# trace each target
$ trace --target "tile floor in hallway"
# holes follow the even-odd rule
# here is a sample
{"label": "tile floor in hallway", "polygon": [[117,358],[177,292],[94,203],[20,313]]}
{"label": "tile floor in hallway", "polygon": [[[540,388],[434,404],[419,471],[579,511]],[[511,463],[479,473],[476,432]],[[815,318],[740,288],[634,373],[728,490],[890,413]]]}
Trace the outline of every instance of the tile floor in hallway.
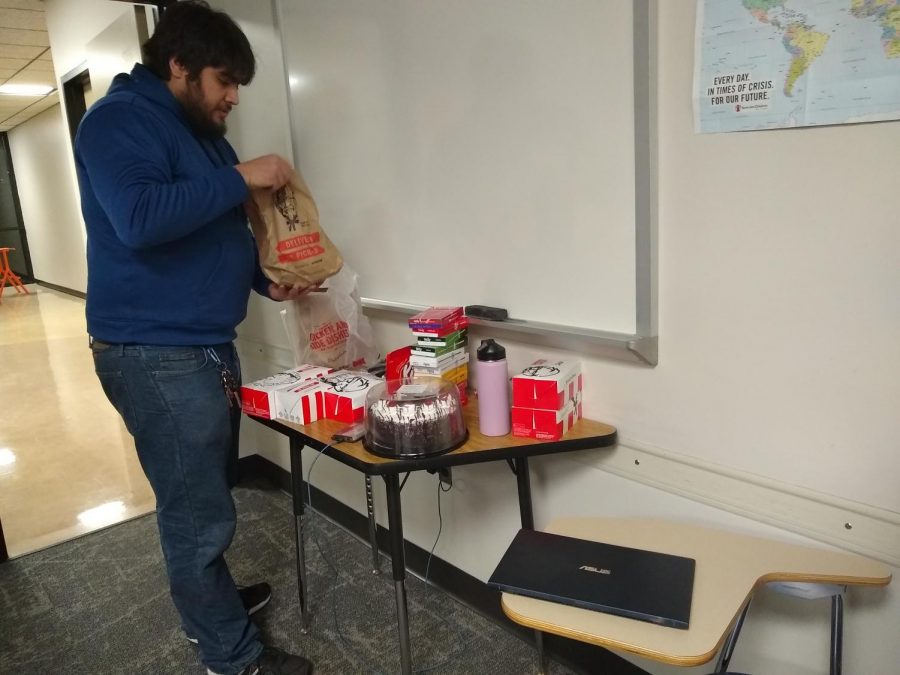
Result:
{"label": "tile floor in hallway", "polygon": [[0,305],[0,516],[10,557],[15,557],[155,510],[153,496],[134,451],[133,441],[112,406],[108,403],[95,376],[85,328],[84,300],[35,285],[28,285],[29,295],[4,293]]}

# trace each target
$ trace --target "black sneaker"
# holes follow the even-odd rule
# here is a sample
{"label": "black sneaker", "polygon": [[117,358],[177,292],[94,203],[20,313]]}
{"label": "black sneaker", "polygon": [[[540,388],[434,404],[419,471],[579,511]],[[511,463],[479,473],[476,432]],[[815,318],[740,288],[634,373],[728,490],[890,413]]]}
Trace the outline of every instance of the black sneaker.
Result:
{"label": "black sneaker", "polygon": [[[239,675],[313,675],[313,664],[305,658],[287,653],[279,649],[265,646],[257,661],[241,671]],[[217,675],[213,671],[207,670],[207,675]]]}
{"label": "black sneaker", "polygon": [[270,585],[265,581],[245,587],[238,587],[238,591],[244,606],[248,613],[248,615],[252,615],[267,605],[271,598],[272,593]]}
{"label": "black sneaker", "polygon": [[[262,582],[245,587],[238,587],[238,592],[248,615],[252,615],[267,605],[271,598],[271,587],[267,582]],[[186,635],[186,639],[194,644],[198,643],[198,638]]]}

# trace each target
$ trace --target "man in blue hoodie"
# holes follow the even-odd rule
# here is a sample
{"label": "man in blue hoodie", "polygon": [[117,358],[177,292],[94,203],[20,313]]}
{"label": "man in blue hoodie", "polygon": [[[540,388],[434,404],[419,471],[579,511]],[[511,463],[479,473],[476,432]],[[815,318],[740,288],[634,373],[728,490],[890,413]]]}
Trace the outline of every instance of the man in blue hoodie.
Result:
{"label": "man in blue hoodie", "polygon": [[252,81],[256,61],[246,36],[230,17],[200,1],[186,0],[168,8],[144,48],[144,65],[136,64],[130,74],[118,74],[108,92],[82,119],[75,144],[82,210],[87,231],[88,286],[86,312],[95,368],[104,390],[134,437],[139,460],[156,496],[158,525],[173,599],[189,639],[198,643],[202,660],[211,674],[232,675],[280,674],[305,675],[312,672],[310,661],[263,645],[247,613],[263,607],[271,595],[267,583],[238,590],[222,555],[231,543],[237,521],[227,473],[240,412],[235,395],[241,368],[233,344],[236,326],[245,318],[250,290],[277,301],[295,298],[307,290],[274,285],[263,276],[243,206],[251,189],[279,189],[289,180],[290,164],[274,154],[241,163],[224,137],[226,117],[238,101],[238,87]]}

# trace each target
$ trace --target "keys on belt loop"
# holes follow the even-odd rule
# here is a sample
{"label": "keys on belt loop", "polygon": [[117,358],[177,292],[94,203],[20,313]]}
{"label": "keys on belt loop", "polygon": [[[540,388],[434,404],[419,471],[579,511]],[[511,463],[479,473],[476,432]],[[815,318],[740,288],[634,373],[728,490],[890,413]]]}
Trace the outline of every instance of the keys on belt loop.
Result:
{"label": "keys on belt loop", "polygon": [[239,387],[235,378],[227,366],[219,357],[213,348],[209,347],[205,350],[215,364],[219,372],[222,385],[229,407],[236,407],[240,408],[241,404]]}

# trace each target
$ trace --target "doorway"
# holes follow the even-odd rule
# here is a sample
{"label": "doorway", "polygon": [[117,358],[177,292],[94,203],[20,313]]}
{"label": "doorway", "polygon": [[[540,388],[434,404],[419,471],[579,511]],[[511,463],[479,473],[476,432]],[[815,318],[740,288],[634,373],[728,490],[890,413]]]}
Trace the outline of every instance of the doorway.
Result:
{"label": "doorway", "polygon": [[26,283],[34,283],[33,272],[20,205],[7,133],[3,132],[0,136],[0,247],[8,247],[12,249],[8,255],[11,269]]}

